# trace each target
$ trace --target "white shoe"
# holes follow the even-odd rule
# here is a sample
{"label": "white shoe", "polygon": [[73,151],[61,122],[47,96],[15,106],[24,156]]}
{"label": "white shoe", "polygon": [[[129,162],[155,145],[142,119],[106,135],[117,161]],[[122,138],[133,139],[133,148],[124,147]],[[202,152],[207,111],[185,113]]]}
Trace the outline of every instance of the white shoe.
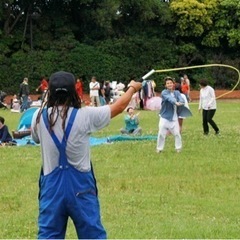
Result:
{"label": "white shoe", "polygon": [[179,153],[181,152],[181,149],[176,149],[176,152]]}
{"label": "white shoe", "polygon": [[157,148],[156,152],[159,153],[163,152],[161,151],[163,150],[158,150]]}

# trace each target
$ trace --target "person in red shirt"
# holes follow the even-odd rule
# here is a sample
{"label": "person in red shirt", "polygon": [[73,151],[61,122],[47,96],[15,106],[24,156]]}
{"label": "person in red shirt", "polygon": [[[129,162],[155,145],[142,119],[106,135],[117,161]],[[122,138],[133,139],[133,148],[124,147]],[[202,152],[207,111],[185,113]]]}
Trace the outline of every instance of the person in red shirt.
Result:
{"label": "person in red shirt", "polygon": [[182,92],[186,97],[188,102],[190,102],[190,98],[189,94],[190,90],[190,87],[185,78],[181,78],[181,88]]}
{"label": "person in red shirt", "polygon": [[42,94],[41,99],[44,100],[46,96],[46,93],[48,89],[48,79],[45,78],[47,77],[41,77],[41,81],[40,85],[36,88],[37,93],[38,92],[40,88]]}
{"label": "person in red shirt", "polygon": [[77,78],[75,85],[75,88],[77,93],[81,100],[82,103],[83,101],[83,82],[81,77]]}

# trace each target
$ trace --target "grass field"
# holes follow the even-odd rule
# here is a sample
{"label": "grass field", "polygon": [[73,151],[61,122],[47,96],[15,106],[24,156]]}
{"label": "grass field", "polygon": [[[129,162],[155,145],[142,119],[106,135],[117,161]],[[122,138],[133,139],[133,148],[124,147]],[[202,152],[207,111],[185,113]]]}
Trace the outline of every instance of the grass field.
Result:
{"label": "grass field", "polygon": [[[98,183],[100,203],[103,223],[108,233],[108,237],[114,239],[136,238],[141,239],[165,238],[196,239],[202,238],[214,239],[239,238],[240,214],[240,170],[239,152],[240,136],[240,101],[224,101],[218,100],[218,109],[214,118],[220,129],[221,135],[216,137],[212,129],[209,136],[203,136],[202,131],[201,116],[198,112],[196,103],[189,104],[194,117],[184,120],[183,133],[183,151],[178,154],[174,151],[174,143],[172,135],[167,138],[164,152],[160,154],[155,153],[156,141],[131,141],[95,146],[91,148],[93,165]],[[25,146],[23,147],[4,147],[0,148],[0,238],[18,239],[23,238],[36,238],[37,230],[38,202],[38,179],[41,163],[40,148],[36,146]],[[143,134],[157,134],[159,117],[157,112],[149,111],[141,111],[140,122],[143,129]],[[113,119],[109,126],[93,135],[99,137],[103,137],[119,134],[119,130],[123,124],[123,114]],[[0,109],[0,116],[4,116],[10,130],[16,129],[20,115]],[[66,238],[71,239],[77,238],[73,224],[70,220]]]}

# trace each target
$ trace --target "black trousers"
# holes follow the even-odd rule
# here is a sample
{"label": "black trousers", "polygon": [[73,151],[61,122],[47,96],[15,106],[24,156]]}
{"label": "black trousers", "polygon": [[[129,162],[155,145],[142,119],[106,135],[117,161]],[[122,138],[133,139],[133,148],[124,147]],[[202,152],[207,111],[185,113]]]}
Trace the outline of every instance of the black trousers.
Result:
{"label": "black trousers", "polygon": [[208,134],[209,132],[209,128],[208,123],[210,124],[215,131],[215,133],[218,133],[219,131],[219,129],[217,125],[213,120],[213,116],[215,115],[216,109],[206,110],[203,109],[202,113],[202,117],[203,127],[204,134]]}

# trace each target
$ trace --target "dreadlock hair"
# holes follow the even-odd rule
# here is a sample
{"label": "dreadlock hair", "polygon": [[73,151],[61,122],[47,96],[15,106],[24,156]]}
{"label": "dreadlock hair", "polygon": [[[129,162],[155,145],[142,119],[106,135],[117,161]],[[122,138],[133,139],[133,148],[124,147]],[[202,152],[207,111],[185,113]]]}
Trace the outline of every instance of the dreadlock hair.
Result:
{"label": "dreadlock hair", "polygon": [[[65,134],[65,125],[69,108],[72,107],[77,109],[81,108],[81,100],[76,91],[69,92],[64,91],[60,91],[52,93],[50,90],[47,90],[47,101],[43,102],[37,116],[36,120],[36,124],[40,123],[40,118],[44,108],[47,108],[47,113],[49,108],[52,108],[50,113],[48,116],[50,132],[53,128],[59,116],[63,119],[62,124],[62,129]],[[63,108],[59,109],[59,107],[60,106]]]}

